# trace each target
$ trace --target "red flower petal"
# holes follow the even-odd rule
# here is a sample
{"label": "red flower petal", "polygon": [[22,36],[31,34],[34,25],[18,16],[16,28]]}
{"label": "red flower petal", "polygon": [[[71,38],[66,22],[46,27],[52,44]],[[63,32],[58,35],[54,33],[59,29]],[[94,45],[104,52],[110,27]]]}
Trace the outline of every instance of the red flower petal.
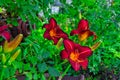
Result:
{"label": "red flower petal", "polygon": [[86,70],[88,65],[88,60],[86,59],[82,62],[80,62],[80,64],[84,70]]}
{"label": "red flower petal", "polygon": [[82,41],[93,35],[94,37],[94,41],[97,37],[96,34],[93,32],[89,30],[88,30],[81,32],[78,36],[79,40]]}
{"label": "red flower petal", "polygon": [[65,51],[67,50],[62,50],[60,54],[62,59],[68,59],[68,55],[69,56],[67,52]]}
{"label": "red flower petal", "polygon": [[63,41],[65,49],[69,52],[73,51],[74,49],[74,45],[73,41],[69,39],[66,39]]}
{"label": "red flower petal", "polygon": [[54,44],[58,44],[56,43],[58,42],[60,38],[64,38],[64,39],[68,38],[68,35],[62,31],[58,25],[57,24],[57,23],[54,18],[52,18],[49,20],[49,24],[46,24],[42,27],[45,28],[46,28],[46,30],[44,34],[44,38],[48,38],[47,39],[55,41],[54,42]]}
{"label": "red flower petal", "polygon": [[90,31],[90,32],[89,36],[92,36],[93,34],[94,38],[93,40],[96,40],[97,38],[97,34],[96,36],[95,32]]}
{"label": "red flower petal", "polygon": [[81,32],[78,30],[72,30],[70,34],[71,36],[74,35],[79,34]]}
{"label": "red flower petal", "polygon": [[58,38],[54,38],[54,36],[52,39],[54,43],[55,46],[58,42],[60,40]]}
{"label": "red flower petal", "polygon": [[45,28],[49,30],[50,28],[49,24],[45,24],[44,23],[43,28]]}
{"label": "red flower petal", "polygon": [[56,29],[58,30],[56,31],[59,36],[59,38],[64,38],[64,39],[68,38],[68,35],[60,29]]}
{"label": "red flower petal", "polygon": [[6,25],[2,25],[4,26],[0,26],[0,32],[3,31],[9,27]]}
{"label": "red flower petal", "polygon": [[55,28],[57,25],[57,23],[55,19],[53,18],[52,17],[49,21],[49,23],[52,28]]}
{"label": "red flower petal", "polygon": [[71,65],[75,71],[79,71],[80,69],[80,63],[72,61],[73,60],[69,60]]}
{"label": "red flower petal", "polygon": [[5,40],[9,41],[11,36],[9,32],[8,31],[4,31],[0,34]]}
{"label": "red flower petal", "polygon": [[79,58],[81,59],[84,59],[90,56],[91,54],[92,56],[92,52],[91,48],[90,48],[86,46],[81,46],[77,44],[76,45],[77,49],[78,48],[80,56],[79,54]]}
{"label": "red flower petal", "polygon": [[87,20],[83,19],[81,20],[80,21],[78,25],[78,30],[82,31],[87,30],[89,29],[89,25]]}
{"label": "red flower petal", "polygon": [[47,38],[49,40],[53,39],[51,38],[48,30],[46,30],[44,34],[44,38]]}

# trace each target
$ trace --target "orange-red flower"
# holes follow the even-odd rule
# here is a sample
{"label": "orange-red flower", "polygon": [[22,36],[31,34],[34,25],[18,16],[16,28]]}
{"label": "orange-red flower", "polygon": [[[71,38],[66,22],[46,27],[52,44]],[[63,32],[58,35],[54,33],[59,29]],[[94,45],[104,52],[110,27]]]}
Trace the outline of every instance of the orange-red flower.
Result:
{"label": "orange-red flower", "polygon": [[49,20],[49,24],[46,24],[42,27],[45,28],[46,28],[46,30],[44,34],[44,38],[47,38],[49,40],[53,40],[55,45],[56,43],[57,45],[57,41],[58,42],[60,38],[64,38],[64,39],[68,38],[68,35],[62,31],[58,25],[57,24],[57,23],[54,18],[52,18]]}
{"label": "orange-red flower", "polygon": [[78,34],[78,39],[79,37],[80,41],[82,41],[88,38],[88,37],[93,35],[94,37],[94,41],[97,37],[96,34],[92,31],[90,31],[88,21],[84,19],[80,20],[80,21],[78,25],[78,29],[74,30],[72,30],[70,34],[71,36],[74,35]]}
{"label": "orange-red flower", "polygon": [[85,46],[79,46],[81,45],[74,43],[72,40],[66,39],[63,41],[65,49],[61,51],[61,58],[64,59],[68,59],[74,70],[76,71],[80,70],[80,66],[81,67],[84,69],[86,69],[88,65],[88,61],[87,56],[88,58],[91,54],[92,56],[92,51],[89,47]]}
{"label": "orange-red flower", "polygon": [[11,36],[10,34],[11,33],[7,31],[8,26],[6,25],[2,25],[4,26],[0,26],[0,36],[2,36],[5,40],[9,41]]}

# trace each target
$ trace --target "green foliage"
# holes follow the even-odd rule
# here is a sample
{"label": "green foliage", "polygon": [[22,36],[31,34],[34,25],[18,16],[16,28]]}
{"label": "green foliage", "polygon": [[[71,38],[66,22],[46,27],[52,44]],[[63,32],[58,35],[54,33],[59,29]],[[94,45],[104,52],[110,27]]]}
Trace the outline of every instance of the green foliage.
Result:
{"label": "green foliage", "polygon": [[50,76],[54,76],[55,77],[60,76],[60,74],[57,69],[53,68],[54,67],[50,67],[49,66],[48,71],[50,75]]}
{"label": "green foliage", "polygon": [[[102,40],[102,44],[93,53],[91,57],[89,57],[88,71],[84,71],[82,70],[78,72],[74,72],[72,68],[68,69],[68,73],[67,71],[66,74],[71,75],[76,75],[89,73],[95,75],[96,75],[100,72],[107,69],[114,71],[115,73],[116,74],[120,72],[120,67],[119,69],[120,63],[120,46],[119,48],[120,42],[120,13],[119,6],[120,2],[117,0],[113,0],[115,1],[111,3],[111,6],[108,6],[106,1],[102,0],[103,1],[91,0],[77,0],[73,1],[71,5],[65,4],[65,0],[61,0],[61,1],[64,5],[60,13],[58,14],[51,14],[51,11],[48,5],[53,4],[54,0],[27,0],[29,1],[21,0],[15,0],[17,1],[9,0],[0,0],[0,13],[1,11],[1,7],[4,7],[8,13],[7,22],[16,25],[16,20],[19,16],[23,21],[30,20],[31,23],[35,23],[37,26],[37,30],[33,30],[31,34],[28,37],[24,38],[23,42],[20,44],[21,50],[22,48],[22,53],[11,65],[11,66],[4,69],[5,73],[4,78],[8,80],[14,80],[16,76],[15,72],[18,70],[19,71],[19,75],[24,75],[26,76],[26,80],[33,80],[31,79],[38,80],[46,80],[46,76],[45,73],[49,73],[49,79],[53,78],[51,77],[56,77],[62,75],[59,73],[63,73],[66,69],[66,65],[67,67],[69,63],[63,61],[60,57],[60,52],[63,48],[63,46],[59,49],[58,50],[54,44],[53,46],[53,42],[43,38],[43,35],[46,29],[42,29],[43,24],[48,22],[47,20],[53,16],[56,20],[61,29],[69,35],[70,35],[71,30],[76,29],[79,21],[82,18],[88,19],[89,23],[90,29],[96,33],[98,37],[96,41],[93,41],[91,36],[85,43],[83,43],[79,41],[77,36],[70,36],[69,38],[73,40],[73,41],[82,45],[83,46],[87,46],[91,47],[94,44],[100,40]],[[37,14],[43,10],[44,15],[43,20],[43,21],[44,22],[40,21]],[[2,63],[0,61],[0,68],[1,70],[1,65]],[[2,47],[0,47],[0,52],[2,49]]]}
{"label": "green foliage", "polygon": [[42,73],[44,73],[47,69],[47,64],[44,62],[40,64],[38,64],[38,70]]}
{"label": "green foliage", "polygon": [[49,3],[51,3],[52,0],[49,1],[45,0],[27,0],[29,1],[21,0],[14,0],[16,1],[10,0],[0,0],[0,9],[2,7],[6,9],[7,17],[8,18],[6,18],[8,23],[13,24],[15,26],[19,25],[17,23],[17,19],[20,18],[25,22],[27,20],[29,20],[31,24],[35,24],[34,23],[37,25],[40,25],[37,23],[40,23],[40,19],[38,17],[38,13],[42,10],[44,10],[44,13],[46,11]]}

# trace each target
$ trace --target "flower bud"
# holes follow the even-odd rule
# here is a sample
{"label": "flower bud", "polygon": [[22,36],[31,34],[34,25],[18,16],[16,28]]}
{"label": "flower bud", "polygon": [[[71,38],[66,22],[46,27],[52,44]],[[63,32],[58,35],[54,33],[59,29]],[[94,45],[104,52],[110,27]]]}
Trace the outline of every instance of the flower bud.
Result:
{"label": "flower bud", "polygon": [[3,48],[4,52],[4,53],[8,53],[13,51],[20,43],[22,40],[23,36],[24,35],[20,34],[16,36],[14,40],[13,38],[13,40],[9,42],[5,41]]}
{"label": "flower bud", "polygon": [[91,47],[92,51],[93,51],[100,46],[100,45],[102,41],[100,41],[96,43]]}
{"label": "flower bud", "polygon": [[8,62],[10,64],[15,60],[20,53],[22,51],[19,49],[13,54],[15,55],[11,56]]}

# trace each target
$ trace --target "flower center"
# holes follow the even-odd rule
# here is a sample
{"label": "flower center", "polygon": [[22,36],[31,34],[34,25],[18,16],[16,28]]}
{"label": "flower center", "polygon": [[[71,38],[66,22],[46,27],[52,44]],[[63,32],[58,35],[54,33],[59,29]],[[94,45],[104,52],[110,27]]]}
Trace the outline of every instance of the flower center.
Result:
{"label": "flower center", "polygon": [[89,31],[87,31],[78,35],[79,40],[82,41],[88,38],[89,34]]}
{"label": "flower center", "polygon": [[79,59],[80,54],[78,50],[77,49],[73,52],[71,52],[70,57],[70,59],[76,62],[83,62],[83,60]]}
{"label": "flower center", "polygon": [[70,59],[74,61],[77,61],[79,56],[80,55],[73,52],[70,54]]}
{"label": "flower center", "polygon": [[50,33],[49,31],[51,37],[52,37],[56,36],[56,32],[53,28],[51,31],[50,29]]}
{"label": "flower center", "polygon": [[77,48],[74,52],[71,52],[70,57],[70,59],[74,61],[78,61],[80,53],[79,55],[79,52]]}

